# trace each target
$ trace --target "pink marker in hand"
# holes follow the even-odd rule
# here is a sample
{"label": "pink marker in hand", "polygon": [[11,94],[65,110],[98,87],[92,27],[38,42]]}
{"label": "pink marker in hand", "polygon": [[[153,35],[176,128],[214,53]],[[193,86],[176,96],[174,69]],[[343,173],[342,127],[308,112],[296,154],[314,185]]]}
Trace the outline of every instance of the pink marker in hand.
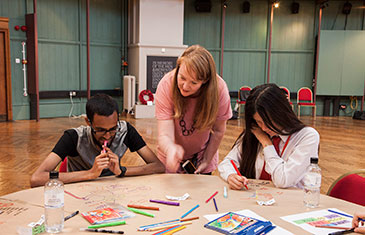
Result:
{"label": "pink marker in hand", "polygon": [[101,153],[106,153],[105,147],[107,146],[108,142],[109,141],[105,140],[103,146],[103,151],[102,149]]}

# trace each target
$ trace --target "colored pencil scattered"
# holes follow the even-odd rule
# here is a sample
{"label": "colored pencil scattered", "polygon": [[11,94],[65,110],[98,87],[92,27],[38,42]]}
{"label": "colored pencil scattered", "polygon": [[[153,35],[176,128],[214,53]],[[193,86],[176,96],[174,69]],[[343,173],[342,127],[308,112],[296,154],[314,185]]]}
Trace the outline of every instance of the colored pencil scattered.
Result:
{"label": "colored pencil scattered", "polygon": [[151,200],[153,199],[149,200],[151,202],[163,204],[169,205],[178,206],[181,204],[177,202],[166,201],[160,200]]}
{"label": "colored pencil scattered", "polygon": [[[238,169],[233,160],[231,160],[231,163],[239,176],[242,176]],[[245,187],[248,191],[248,188],[246,184],[244,184]]]}
{"label": "colored pencil scattered", "polygon": [[218,212],[218,210],[215,198],[213,198],[214,205],[217,212]]}
{"label": "colored pencil scattered", "polygon": [[117,221],[115,222],[106,223],[93,225],[88,226],[88,229],[98,228],[107,227],[114,226],[123,225],[127,223],[124,221]]}
{"label": "colored pencil scattered", "polygon": [[161,222],[153,224],[141,226],[138,229],[138,231],[144,231],[149,228],[156,227],[164,226],[168,225],[169,226],[173,226],[182,222],[184,222],[199,219],[199,217],[190,217],[192,218],[178,219],[167,221]]}
{"label": "colored pencil scattered", "polygon": [[216,194],[217,196],[218,191],[217,191],[204,202],[208,203]]}
{"label": "colored pencil scattered", "polygon": [[159,210],[159,209],[158,207],[154,207],[139,205],[128,204],[127,207],[139,209],[155,210]]}
{"label": "colored pencil scattered", "polygon": [[167,225],[159,226],[148,228],[147,228],[144,230],[142,231],[154,231],[168,228],[173,226],[182,225],[192,224],[192,221],[187,221],[185,222],[181,222],[174,224],[170,225],[172,224]]}
{"label": "colored pencil scattered", "polygon": [[150,213],[146,212],[133,208],[128,207],[129,210],[135,213],[136,213],[147,216],[154,217],[155,217],[155,215]]}
{"label": "colored pencil scattered", "polygon": [[169,235],[174,234],[174,233],[183,229],[187,227],[185,226],[180,226],[182,227],[175,228],[175,229],[170,231],[166,233],[163,234],[165,235]]}
{"label": "colored pencil scattered", "polygon": [[161,235],[176,228],[181,226],[182,225],[178,225],[170,227],[169,227],[161,231],[157,232],[151,235]]}
{"label": "colored pencil scattered", "polygon": [[199,204],[196,205],[196,206],[191,209],[181,216],[181,219],[185,217],[189,214],[194,210],[199,207]]}

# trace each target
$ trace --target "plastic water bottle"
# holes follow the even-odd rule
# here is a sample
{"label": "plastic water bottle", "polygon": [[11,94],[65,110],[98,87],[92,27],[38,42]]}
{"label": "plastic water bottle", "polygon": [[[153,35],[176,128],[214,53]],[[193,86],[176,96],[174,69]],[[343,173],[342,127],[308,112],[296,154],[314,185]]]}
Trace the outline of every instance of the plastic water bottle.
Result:
{"label": "plastic water bottle", "polygon": [[311,163],[303,180],[304,184],[304,202],[305,206],[312,208],[318,207],[319,205],[320,196],[321,178],[321,170],[319,166],[318,165],[318,158],[311,158],[310,163]]}
{"label": "plastic water bottle", "polygon": [[50,175],[50,180],[45,184],[44,191],[45,218],[45,224],[46,232],[51,233],[57,233],[62,231],[64,224],[64,183],[58,180],[59,173],[51,170]]}

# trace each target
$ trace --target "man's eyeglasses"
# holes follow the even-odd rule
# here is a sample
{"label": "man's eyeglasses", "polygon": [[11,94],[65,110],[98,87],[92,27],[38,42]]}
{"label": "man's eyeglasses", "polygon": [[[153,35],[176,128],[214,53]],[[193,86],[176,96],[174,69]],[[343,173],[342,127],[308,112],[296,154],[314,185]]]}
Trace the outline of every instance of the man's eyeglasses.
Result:
{"label": "man's eyeglasses", "polygon": [[90,125],[92,132],[97,135],[104,135],[108,132],[112,135],[113,135],[117,132],[119,128],[117,124],[115,127],[114,127],[107,130],[102,128],[99,128],[95,129]]}

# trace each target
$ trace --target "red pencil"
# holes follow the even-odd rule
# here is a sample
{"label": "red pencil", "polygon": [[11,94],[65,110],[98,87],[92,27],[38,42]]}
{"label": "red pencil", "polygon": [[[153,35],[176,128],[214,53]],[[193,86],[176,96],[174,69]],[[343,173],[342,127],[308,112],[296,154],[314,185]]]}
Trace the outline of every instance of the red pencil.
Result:
{"label": "red pencil", "polygon": [[206,204],[207,203],[219,192],[217,190],[213,195],[206,200]]}
{"label": "red pencil", "polygon": [[[242,176],[235,164],[233,160],[229,160],[231,161],[231,163],[239,176]],[[246,184],[243,185],[246,187],[247,191],[248,189],[248,188]]]}

